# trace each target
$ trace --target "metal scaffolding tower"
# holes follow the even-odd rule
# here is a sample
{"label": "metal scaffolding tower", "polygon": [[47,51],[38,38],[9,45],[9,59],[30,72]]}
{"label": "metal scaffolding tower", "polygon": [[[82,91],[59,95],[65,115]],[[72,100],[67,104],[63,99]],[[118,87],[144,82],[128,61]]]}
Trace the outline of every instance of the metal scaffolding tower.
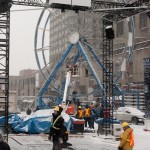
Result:
{"label": "metal scaffolding tower", "polygon": [[103,20],[103,64],[105,67],[106,71],[103,70],[103,86],[104,94],[103,92],[104,104],[104,112],[103,127],[104,133],[105,135],[112,134],[113,134],[113,122],[112,124],[113,118],[113,106],[112,108],[113,100],[112,101],[113,93],[113,39],[108,39],[106,32],[106,29],[109,25],[110,27],[112,26],[112,22],[108,21],[104,19]]}
{"label": "metal scaffolding tower", "polygon": [[[8,141],[8,131],[9,133],[8,126],[9,107],[9,51],[10,33],[10,10],[12,3],[12,1],[10,0],[1,0],[0,3],[0,91],[1,93],[0,98],[0,102],[1,106],[3,106],[2,110],[0,110],[2,115],[5,117],[5,123],[0,125],[1,128],[3,128],[4,136],[7,141]],[[13,4],[22,5],[32,6],[43,7],[46,5],[42,3],[37,3],[36,1],[31,3],[30,1],[26,2],[28,1],[24,0],[24,3],[22,0],[18,1],[13,1]]]}
{"label": "metal scaffolding tower", "polygon": [[6,12],[0,13],[0,93],[1,91],[0,99],[0,103],[3,107],[1,111],[4,116],[5,116],[5,123],[2,125],[0,125],[3,129],[4,127],[4,133],[7,141],[8,139],[8,116],[9,98],[9,45],[10,27],[10,10],[9,8]]}

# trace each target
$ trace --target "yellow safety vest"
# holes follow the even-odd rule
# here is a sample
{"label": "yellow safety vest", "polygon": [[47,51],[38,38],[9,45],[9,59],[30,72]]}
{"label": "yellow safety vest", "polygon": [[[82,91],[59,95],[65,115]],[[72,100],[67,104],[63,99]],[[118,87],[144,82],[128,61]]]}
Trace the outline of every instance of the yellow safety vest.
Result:
{"label": "yellow safety vest", "polygon": [[55,124],[61,116],[58,116],[53,123],[53,118],[51,122],[52,124],[52,128],[56,129],[57,130],[61,129],[54,126]]}
{"label": "yellow safety vest", "polygon": [[85,108],[85,117],[90,117],[91,116],[90,109],[91,108]]}
{"label": "yellow safety vest", "polygon": [[82,110],[78,110],[78,116],[79,118],[83,118],[83,111]]}

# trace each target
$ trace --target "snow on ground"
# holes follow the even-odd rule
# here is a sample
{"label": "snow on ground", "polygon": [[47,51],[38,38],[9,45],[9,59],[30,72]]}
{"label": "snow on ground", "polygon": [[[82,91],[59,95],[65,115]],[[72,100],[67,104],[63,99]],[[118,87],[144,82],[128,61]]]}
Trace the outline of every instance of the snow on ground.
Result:
{"label": "snow on ground", "polygon": [[[83,137],[80,133],[78,136],[74,135],[71,135],[70,139],[69,137],[69,141],[72,145],[73,146],[69,149],[72,150],[117,150],[118,144],[119,146],[119,141],[114,141],[114,139],[105,139],[105,136],[98,136],[97,133],[84,133],[84,135]],[[19,136],[17,135],[10,135],[9,139],[9,143],[11,148],[11,150],[42,150],[51,150],[52,148],[52,142],[48,141],[47,138],[48,135],[44,134],[34,135],[28,135],[20,134]],[[149,141],[150,143],[150,132],[146,132],[143,130],[144,126],[140,125],[131,125],[132,129],[133,127],[135,138],[135,146],[133,150],[150,150]],[[95,128],[97,128],[97,126],[95,123]]]}
{"label": "snow on ground", "polygon": [[[118,144],[119,146],[119,141],[114,141],[114,139],[105,139],[104,140],[105,136],[97,136],[97,134],[95,133],[85,133],[84,136],[84,138],[77,139],[73,138],[70,139],[70,141],[74,146],[75,144],[76,149],[78,150],[82,149],[83,150],[84,148],[88,150],[117,150]],[[150,132],[146,132],[142,129],[144,129],[144,126],[140,125],[131,125],[134,131],[135,141],[135,146],[133,150],[150,150],[149,141],[150,143]]]}
{"label": "snow on ground", "polygon": [[144,129],[144,126],[138,125],[133,125],[130,127],[132,127],[134,131],[135,141],[135,146],[134,150],[150,150],[150,132],[146,132],[142,129]]}

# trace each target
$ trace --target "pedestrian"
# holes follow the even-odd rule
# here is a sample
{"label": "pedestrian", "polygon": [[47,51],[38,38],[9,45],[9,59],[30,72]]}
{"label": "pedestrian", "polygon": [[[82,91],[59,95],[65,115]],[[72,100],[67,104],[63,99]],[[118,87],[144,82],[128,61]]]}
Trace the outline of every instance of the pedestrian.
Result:
{"label": "pedestrian", "polygon": [[11,150],[9,146],[6,142],[4,142],[2,133],[0,133],[0,150]]}
{"label": "pedestrian", "polygon": [[79,119],[83,119],[84,118],[83,111],[81,106],[79,106],[77,111],[76,118]]}
{"label": "pedestrian", "polygon": [[51,125],[50,129],[49,140],[52,140],[53,142],[53,149],[51,150],[62,150],[62,143],[65,143],[68,139],[68,133],[66,127],[64,125],[64,120],[62,116],[61,115],[62,110],[63,112],[63,108],[59,106],[56,106],[54,110],[53,117],[51,121]]}
{"label": "pedestrian", "polygon": [[91,110],[87,104],[86,107],[84,110],[84,117],[85,123],[85,127],[87,127],[87,122],[89,126],[90,129],[91,127]]}
{"label": "pedestrian", "polygon": [[123,122],[122,125],[122,127],[124,131],[121,135],[121,140],[119,145],[118,150],[132,150],[134,146],[134,138],[133,129],[129,126],[127,122]]}
{"label": "pedestrian", "polygon": [[92,108],[91,111],[91,128],[95,129],[94,128],[94,121],[98,118],[98,114],[94,108]]}

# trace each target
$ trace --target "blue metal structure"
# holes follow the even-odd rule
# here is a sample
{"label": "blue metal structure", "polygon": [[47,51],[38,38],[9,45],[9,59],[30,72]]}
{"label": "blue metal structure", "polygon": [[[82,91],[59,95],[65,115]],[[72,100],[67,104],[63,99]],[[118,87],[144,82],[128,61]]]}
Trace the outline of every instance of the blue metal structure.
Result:
{"label": "blue metal structure", "polygon": [[[46,9],[44,9],[41,14],[39,18],[38,23],[36,28],[35,41],[35,54],[37,63],[40,71],[43,75],[46,81],[49,78],[47,77],[46,77],[43,71],[43,69],[40,64],[40,59],[36,51],[37,47],[38,29],[43,16]],[[86,42],[83,40],[81,40],[81,43],[83,43],[83,46],[87,46],[91,53],[94,57],[96,61],[96,62],[99,66],[106,74],[108,77],[109,75],[106,68],[103,63],[102,63],[100,59],[93,50],[92,46],[86,41]],[[127,66],[130,62],[132,57],[134,46],[134,21],[133,17],[130,17],[130,26],[132,34],[133,34],[132,39],[133,46],[127,47],[126,46],[125,51],[129,51],[128,57],[127,60]],[[115,74],[113,84],[114,84],[113,89],[115,97],[116,96],[123,95],[123,93],[122,91],[117,84],[119,80],[122,75],[122,73],[119,69]],[[45,33],[48,22],[49,19],[50,21],[50,16],[54,14],[51,12],[47,15],[45,24],[43,29],[42,38],[42,45],[41,49],[44,49],[45,47],[44,43],[45,39]],[[54,84],[50,84],[50,88],[51,87],[58,93],[58,97],[62,97],[63,93],[63,88],[61,88],[61,90],[56,89],[53,85]],[[78,53],[72,58],[74,58],[73,63],[74,64],[78,61],[78,57],[79,58],[81,54],[80,50],[78,50]],[[49,65],[47,64],[45,56],[44,51],[42,51],[42,55],[43,61],[45,66]],[[53,67],[45,69],[46,71],[49,76],[51,74],[49,70],[53,69]],[[69,62],[73,59],[71,58],[66,62],[71,63]],[[93,92],[96,93],[97,93],[99,89],[98,87],[98,89]],[[101,83],[98,85],[101,85],[100,89],[102,89],[102,85]],[[65,86],[63,85],[63,81],[61,87]],[[123,60],[125,56],[125,54],[122,59]],[[86,94],[89,95],[90,93]],[[99,80],[98,82],[100,82]]]}
{"label": "blue metal structure", "polygon": [[[57,63],[55,67],[46,81],[43,86],[40,90],[37,96],[38,102],[38,107],[39,105],[40,109],[43,109],[48,108],[44,103],[42,99],[42,98],[44,94],[44,93],[48,87],[51,83],[51,82],[59,69],[62,65],[64,61],[72,49],[74,45],[75,44],[70,44],[68,48],[62,56],[58,63]],[[100,91],[103,92],[103,87],[100,80],[93,67],[81,43],[82,42],[78,42],[77,44],[79,51],[75,58],[74,57],[74,62],[75,64],[79,57],[79,54],[81,54],[86,62],[88,66],[89,67],[92,74],[98,86]]]}
{"label": "blue metal structure", "polygon": [[[78,52],[74,58],[73,63],[76,64],[76,63],[81,54],[82,56],[86,62],[91,72],[91,73],[95,80],[98,86],[98,90],[91,93],[89,94],[91,94],[95,93],[99,91],[100,93],[104,93],[103,88],[103,86],[98,76],[93,67],[87,54],[86,53],[85,48],[84,50],[83,45],[81,43],[83,43],[85,47],[86,45],[88,49],[94,57],[99,66],[106,74],[110,79],[111,80],[112,80],[109,76],[109,74],[106,69],[91,46],[89,46],[89,44],[82,41],[80,42],[80,40],[77,44],[78,50]],[[42,98],[44,94],[44,93],[47,89],[59,69],[62,65],[64,61],[74,46],[74,44],[70,44],[70,45],[63,55],[62,54],[62,58],[60,60],[56,65],[46,81],[45,82],[43,86],[40,90],[37,96],[38,102],[38,106],[42,109],[48,108],[44,102],[43,102]],[[121,90],[113,80],[114,84],[114,90],[117,91],[118,94],[113,95],[123,95],[123,92]],[[105,102],[107,99],[105,93],[104,95],[103,100],[105,104]],[[59,103],[61,103],[62,98],[59,98]],[[62,94],[64,89],[64,88],[62,88],[61,91]],[[124,102],[122,102],[122,107],[124,104]],[[61,95],[58,96],[61,97]],[[68,62],[69,64],[69,59]]]}
{"label": "blue metal structure", "polygon": [[61,66],[67,56],[71,50],[73,46],[73,44],[70,44],[68,48],[65,53],[64,53],[62,57],[56,65],[49,77],[46,81],[43,86],[40,90],[37,97],[38,97],[38,106],[41,108],[39,109],[43,109],[42,102],[42,100],[43,102],[42,97],[44,93],[47,89],[54,77],[56,73]]}

